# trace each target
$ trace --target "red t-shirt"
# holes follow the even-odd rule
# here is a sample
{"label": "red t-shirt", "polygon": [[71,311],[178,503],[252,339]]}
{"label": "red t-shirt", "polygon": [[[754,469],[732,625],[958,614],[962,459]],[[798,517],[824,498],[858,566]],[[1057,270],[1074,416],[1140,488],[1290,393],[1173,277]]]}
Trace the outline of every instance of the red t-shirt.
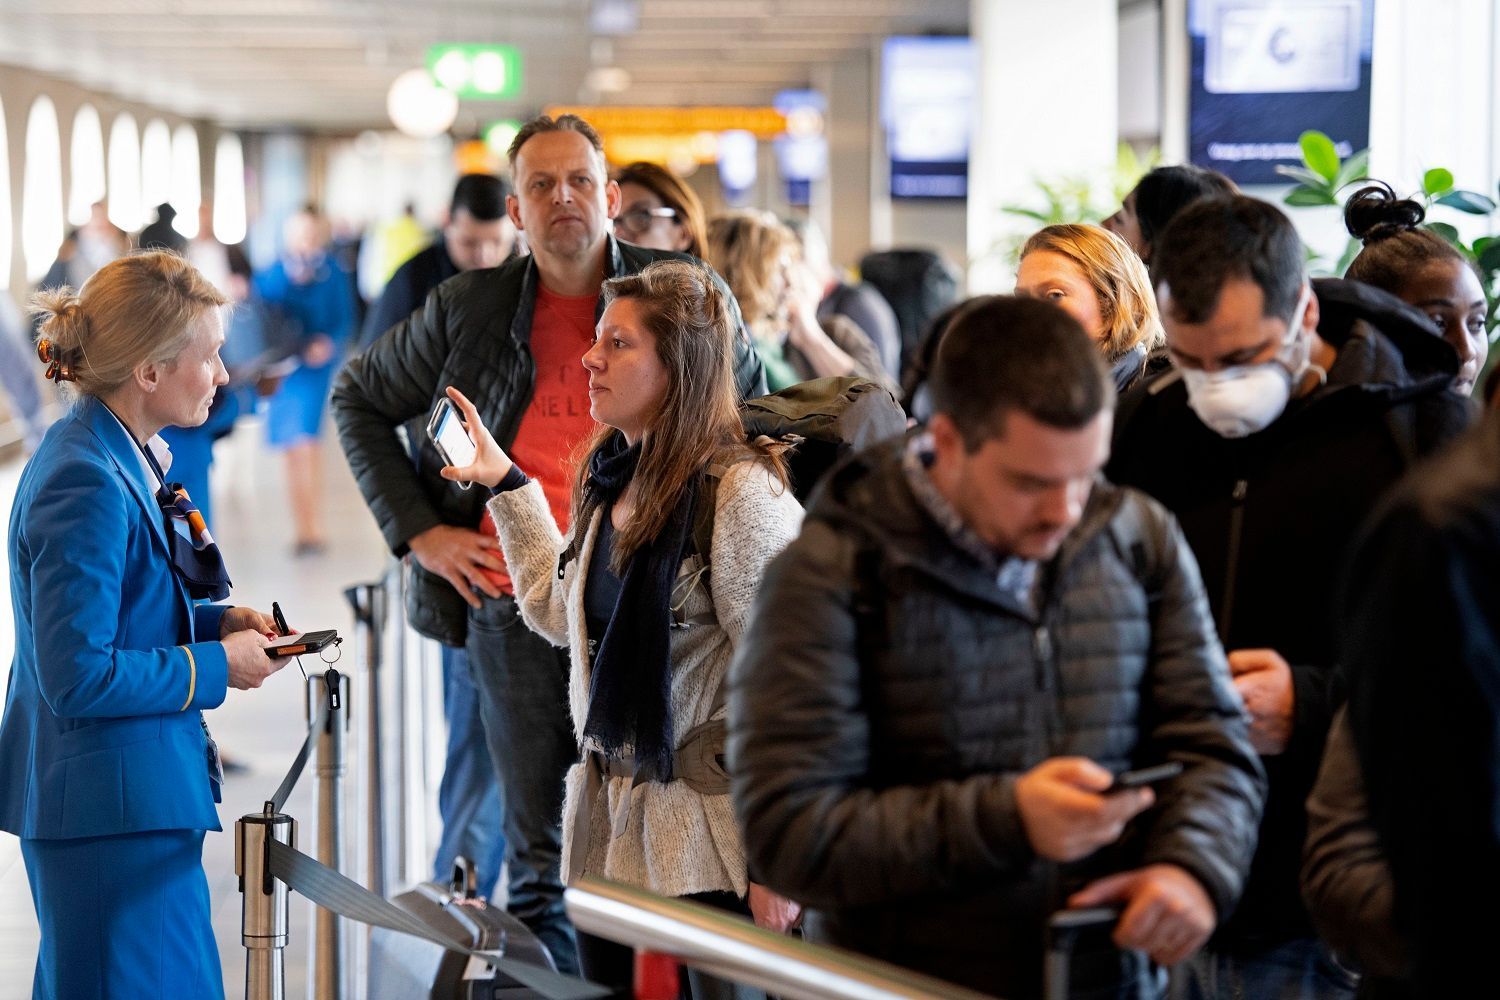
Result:
{"label": "red t-shirt", "polygon": [[[587,372],[581,361],[593,342],[597,296],[560,296],[540,285],[531,327],[530,346],[536,368],[533,398],[521,421],[509,456],[530,477],[539,480],[559,529],[567,533],[575,451],[597,426],[590,413]],[[489,573],[490,578],[508,595],[514,592],[508,573]],[[487,509],[479,529],[492,535],[496,532]]]}

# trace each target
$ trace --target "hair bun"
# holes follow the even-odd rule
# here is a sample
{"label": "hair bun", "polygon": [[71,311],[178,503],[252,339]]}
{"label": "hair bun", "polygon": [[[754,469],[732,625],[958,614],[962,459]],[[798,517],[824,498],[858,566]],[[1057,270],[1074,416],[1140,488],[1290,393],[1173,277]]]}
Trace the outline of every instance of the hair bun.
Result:
{"label": "hair bun", "polygon": [[1373,181],[1351,195],[1345,207],[1344,218],[1346,228],[1351,235],[1366,245],[1415,229],[1425,219],[1425,208],[1416,200],[1398,198],[1390,185],[1379,181]]}

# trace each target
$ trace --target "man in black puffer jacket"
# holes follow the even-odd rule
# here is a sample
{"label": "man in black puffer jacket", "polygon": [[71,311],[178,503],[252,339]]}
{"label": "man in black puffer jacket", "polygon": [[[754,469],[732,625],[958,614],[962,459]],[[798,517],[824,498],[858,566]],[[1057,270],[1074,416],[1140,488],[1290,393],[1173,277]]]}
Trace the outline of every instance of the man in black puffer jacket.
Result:
{"label": "man in black puffer jacket", "polygon": [[[1190,553],[1170,515],[1143,495],[1098,481],[1112,425],[1113,391],[1097,352],[1076,322],[1050,303],[997,296],[973,305],[948,328],[931,381],[935,410],[929,431],[878,446],[836,469],[811,502],[801,535],[770,567],[731,675],[729,746],[734,799],[754,877],[807,906],[810,934],[982,991],[1019,999],[1040,994],[1046,918],[1062,906],[1122,906],[1113,941],[1169,965],[1198,947],[1235,904],[1252,851],[1264,784]],[[1073,968],[1074,996],[1151,996],[1156,973],[1138,952],[1111,948],[1107,929],[1080,941]],[[1168,761],[1181,762],[1183,773],[1148,790],[1106,792],[1114,773]]]}
{"label": "man in black puffer jacket", "polygon": [[1140,387],[1123,401],[1109,477],[1150,493],[1176,515],[1200,565],[1219,633],[1252,719],[1252,736],[1268,770],[1270,791],[1249,888],[1234,918],[1196,958],[1178,971],[1174,989],[1185,999],[1227,995],[1328,998],[1352,996],[1354,982],[1318,942],[1299,895],[1300,851],[1306,836],[1306,802],[1340,695],[1331,682],[1337,653],[1333,603],[1339,568],[1362,521],[1414,460],[1457,435],[1471,418],[1467,402],[1449,391],[1459,359],[1424,314],[1387,294],[1355,282],[1305,279],[1302,244],[1286,216],[1265,202],[1238,197],[1194,203],[1175,218],[1155,246],[1153,268],[1168,345],[1179,370]]}
{"label": "man in black puffer jacket", "polygon": [[[606,278],[637,272],[655,259],[686,257],[618,243],[608,229],[619,208],[619,188],[607,178],[600,136],[580,117],[534,118],[520,130],[509,151],[516,192],[508,200],[509,217],[527,236],[533,253],[493,269],[470,270],[439,285],[418,309],[348,363],[333,389],[332,408],[353,474],[393,553],[408,560],[407,615],[415,630],[463,652],[480,700],[481,719],[504,801],[510,909],[538,934],[563,972],[577,969],[573,934],[564,910],[559,872],[563,776],[577,754],[566,701],[568,657],[522,625],[494,532],[482,530],[486,491],[466,490],[438,475],[444,463],[423,431],[423,421],[451,384],[472,400],[499,443],[540,478],[560,523],[566,520],[570,453],[593,428],[582,356],[592,342],[601,285]],[[741,323],[734,369],[740,392],[748,396],[764,394],[764,374]],[[396,432],[405,423],[416,445],[416,468]]]}

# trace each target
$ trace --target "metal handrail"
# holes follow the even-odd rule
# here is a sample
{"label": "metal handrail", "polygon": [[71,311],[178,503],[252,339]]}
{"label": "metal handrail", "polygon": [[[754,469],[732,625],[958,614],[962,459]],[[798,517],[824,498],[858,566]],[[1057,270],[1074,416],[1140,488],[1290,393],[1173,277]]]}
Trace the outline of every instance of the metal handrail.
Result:
{"label": "metal handrail", "polygon": [[830,947],[813,944],[756,927],[744,919],[689,901],[662,897],[640,889],[586,876],[564,893],[569,915],[577,929],[641,950],[667,954],[678,961],[718,977],[757,987],[791,1000],[885,1000],[929,998],[948,1000],[981,1000],[985,995],[868,957]]}

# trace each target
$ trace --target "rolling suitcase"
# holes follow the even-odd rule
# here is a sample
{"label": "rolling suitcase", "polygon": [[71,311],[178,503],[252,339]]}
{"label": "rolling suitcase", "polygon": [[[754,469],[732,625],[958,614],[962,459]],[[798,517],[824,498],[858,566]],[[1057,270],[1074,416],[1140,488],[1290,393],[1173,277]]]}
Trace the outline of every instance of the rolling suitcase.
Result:
{"label": "rolling suitcase", "polygon": [[[370,962],[367,997],[371,1000],[518,1000],[540,996],[536,992],[480,961],[416,937],[378,927],[371,930]],[[527,927],[515,917],[475,896],[473,866],[460,858],[451,884],[425,882],[391,900],[444,936],[468,944],[471,948],[498,951],[503,957],[555,971],[549,952]]]}

